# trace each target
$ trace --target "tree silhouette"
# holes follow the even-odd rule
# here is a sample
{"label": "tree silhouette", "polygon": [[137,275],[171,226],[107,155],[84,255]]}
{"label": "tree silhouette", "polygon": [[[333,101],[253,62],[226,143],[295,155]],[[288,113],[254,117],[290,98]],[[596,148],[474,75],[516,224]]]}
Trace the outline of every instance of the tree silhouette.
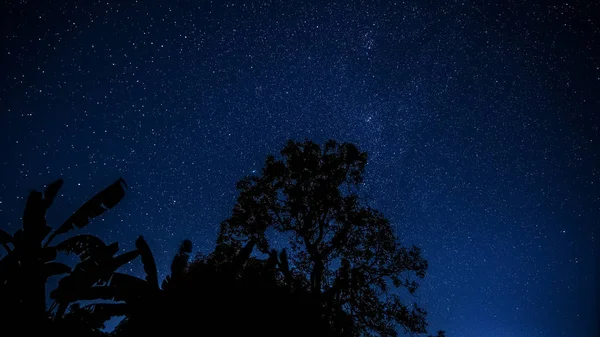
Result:
{"label": "tree silhouette", "polygon": [[426,333],[426,312],[415,304],[411,306],[402,302],[397,294],[389,291],[393,287],[405,288],[412,295],[419,286],[414,277],[423,279],[428,265],[418,247],[405,248],[398,243],[389,221],[378,211],[367,205],[359,192],[368,155],[353,145],[330,140],[322,148],[312,141],[296,142],[290,140],[280,153],[281,157],[268,156],[260,175],[247,176],[236,185],[240,193],[231,216],[222,222],[215,254],[226,260],[231,253],[240,251],[243,246],[257,247],[260,252],[269,254],[274,241],[287,241],[290,263],[296,273],[306,278],[308,291],[320,302],[323,316],[340,335],[396,336],[398,324],[408,333]]}
{"label": "tree silhouette", "polygon": [[[100,215],[117,204],[124,197],[124,182],[121,178],[90,199],[69,217],[63,224],[53,231],[46,221],[46,214],[63,184],[63,180],[59,179],[47,186],[43,193],[35,190],[31,191],[28,197],[22,219],[22,229],[18,229],[13,236],[0,229],[0,243],[8,253],[0,261],[0,295],[7,310],[3,318],[6,322],[4,327],[7,332],[19,331],[24,334],[48,328],[50,318],[46,308],[46,297],[45,288],[47,280],[50,276],[71,273],[70,267],[55,260],[58,251],[66,251],[78,254],[82,259],[92,253],[102,241],[90,235],[71,238],[55,246],[50,245],[55,237],[66,233],[74,229],[87,226],[91,219]],[[27,324],[23,324],[23,317],[27,317]]]}

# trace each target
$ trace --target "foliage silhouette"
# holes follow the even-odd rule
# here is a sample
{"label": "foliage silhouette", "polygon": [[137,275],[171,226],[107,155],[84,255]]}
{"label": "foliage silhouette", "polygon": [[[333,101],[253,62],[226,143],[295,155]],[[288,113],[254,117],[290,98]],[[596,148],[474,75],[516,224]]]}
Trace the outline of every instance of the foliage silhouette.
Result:
{"label": "foliage silhouette", "polygon": [[53,332],[60,336],[98,337],[106,337],[110,335],[104,332],[105,324],[104,326],[105,318],[96,314],[87,307],[81,307],[78,303],[74,303],[69,308],[69,312],[65,314],[61,320],[53,322],[54,323]]}
{"label": "foliage silhouette", "polygon": [[111,277],[103,283],[88,284],[84,287],[79,287],[76,292],[72,292],[72,301],[91,300],[98,299],[121,302],[119,303],[98,303],[88,304],[85,308],[105,321],[113,316],[126,316],[127,320],[119,329],[119,335],[135,335],[154,334],[162,330],[157,330],[165,319],[160,315],[166,315],[171,308],[169,299],[173,297],[175,280],[180,278],[182,271],[180,266],[186,267],[192,241],[186,240],[182,243],[179,253],[175,256],[172,268],[172,275],[163,282],[163,290],[159,286],[156,265],[153,254],[142,235],[136,241],[136,250],[139,254],[146,274],[145,279],[138,278],[133,276],[112,271]]}
{"label": "foliage silhouette", "polygon": [[[253,334],[265,336],[303,336],[307,335],[334,336],[319,315],[319,303],[307,292],[292,292],[278,284],[272,262],[268,260],[261,260],[244,255],[245,251],[241,250],[229,261],[216,261],[214,254],[196,259],[183,269],[172,268],[171,281],[164,285],[160,296],[146,295],[148,299],[128,313],[126,318],[115,330],[116,336],[136,336],[150,334],[177,335],[196,330],[200,332],[217,331],[222,335]],[[175,261],[181,258],[181,253],[189,251],[186,247],[191,246],[191,242],[185,240],[174,260],[173,266],[182,265]],[[296,327],[292,332],[286,329],[292,326]]]}
{"label": "foliage silhouette", "polygon": [[[247,176],[236,185],[240,193],[231,216],[221,224],[216,253],[227,256],[228,252],[238,250],[245,244],[255,245],[263,254],[269,254],[271,249],[270,239],[287,241],[289,248],[289,258],[295,272],[308,280],[307,291],[320,303],[324,317],[337,334],[366,335],[396,336],[398,324],[408,333],[426,333],[426,312],[415,304],[411,306],[404,304],[398,295],[389,291],[391,287],[403,287],[413,294],[419,285],[409,274],[423,279],[428,265],[418,247],[405,248],[398,243],[389,221],[378,211],[368,206],[361,197],[360,190],[368,155],[351,144],[330,140],[322,148],[312,141],[296,142],[290,140],[280,153],[282,158],[268,156],[261,175]],[[269,237],[268,231],[276,233]],[[286,269],[282,263],[275,263]]]}
{"label": "foliage silhouette", "polygon": [[[351,144],[328,141],[323,148],[310,141],[299,142],[289,141],[281,152],[281,157],[268,156],[261,174],[244,178],[237,185],[240,193],[230,217],[221,223],[215,250],[207,255],[199,255],[190,262],[193,242],[184,239],[172,261],[170,274],[160,284],[155,259],[143,236],[137,237],[135,250],[117,256],[118,243],[106,244],[94,235],[77,235],[51,246],[52,241],[57,236],[87,225],[90,220],[116,205],[125,195],[124,181],[120,179],[88,201],[54,232],[46,224],[45,215],[63,182],[59,180],[48,186],[43,194],[34,190],[30,194],[23,218],[23,229],[12,235],[0,230],[0,244],[9,252],[0,262],[0,295],[13,310],[3,328],[10,336],[14,330],[24,335],[41,330],[64,336],[108,336],[102,331],[105,321],[114,316],[126,316],[110,336],[182,335],[218,332],[222,335],[301,336],[396,336],[398,327],[411,334],[426,333],[426,312],[417,306],[403,303],[393,289],[402,287],[411,295],[418,289],[417,280],[425,276],[427,262],[417,247],[406,248],[399,244],[389,221],[378,211],[368,206],[362,196],[361,188],[367,155]],[[117,272],[118,268],[139,256],[146,276],[140,278]],[[48,276],[66,274],[50,294],[53,304],[46,310],[44,287]],[[58,252],[78,255],[80,260],[73,269],[54,260]],[[22,322],[25,316],[29,322],[25,325],[13,322]],[[445,332],[439,331],[437,337],[445,337]],[[79,301],[92,301],[84,306]]]}
{"label": "foliage silhouette", "polygon": [[[70,274],[62,278],[59,282],[57,288],[50,293],[50,298],[56,301],[51,308],[57,307],[55,317],[59,319],[63,316],[70,303],[83,300],[110,299],[114,297],[110,291],[115,286],[108,288],[107,284],[113,285],[127,282],[132,276],[116,273],[118,268],[134,259],[140,254],[139,250],[132,251],[116,256],[114,256],[118,250],[118,244],[114,243],[109,245],[104,245],[96,248],[94,254],[84,259],[75,266]],[[118,289],[125,289],[124,285]]]}
{"label": "foliage silhouette", "polygon": [[[124,179],[119,179],[89,200],[71,215],[63,224],[53,231],[46,221],[46,214],[63,184],[63,180],[59,179],[47,186],[43,193],[35,190],[31,191],[28,197],[22,219],[22,228],[11,235],[0,229],[0,243],[8,253],[0,259],[0,295],[6,308],[10,308],[3,317],[7,323],[2,327],[9,333],[16,331],[25,334],[49,328],[51,318],[47,310],[45,288],[48,278],[54,275],[71,273],[71,267],[55,261],[58,250],[79,255],[82,260],[90,257],[104,242],[90,235],[77,236],[66,240],[54,246],[50,245],[53,239],[74,229],[85,227],[91,219],[100,215],[117,204],[124,197],[125,187]],[[27,317],[28,323],[23,325],[23,317]]]}

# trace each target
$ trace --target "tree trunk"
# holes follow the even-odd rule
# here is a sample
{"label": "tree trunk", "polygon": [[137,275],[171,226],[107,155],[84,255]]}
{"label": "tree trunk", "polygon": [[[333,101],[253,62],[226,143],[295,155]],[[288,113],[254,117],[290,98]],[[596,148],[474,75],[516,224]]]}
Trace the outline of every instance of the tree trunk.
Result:
{"label": "tree trunk", "polygon": [[311,279],[312,293],[315,294],[320,294],[321,292],[322,281],[322,277],[324,269],[323,260],[319,257],[315,257],[313,260],[313,269],[311,275]]}
{"label": "tree trunk", "polygon": [[19,296],[22,300],[22,306],[23,312],[29,323],[21,327],[25,332],[42,331],[47,322],[46,311],[46,304],[45,279],[41,273],[42,269],[35,257],[31,256],[23,260],[24,265],[21,282],[17,286],[19,290]]}

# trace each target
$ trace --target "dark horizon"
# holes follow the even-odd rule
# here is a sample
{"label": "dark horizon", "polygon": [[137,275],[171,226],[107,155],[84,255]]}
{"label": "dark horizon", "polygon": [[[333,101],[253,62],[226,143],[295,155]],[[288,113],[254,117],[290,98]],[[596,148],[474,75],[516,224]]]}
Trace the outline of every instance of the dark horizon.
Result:
{"label": "dark horizon", "polygon": [[[49,214],[49,222],[60,223],[85,200],[120,176],[130,185],[123,202],[84,230],[129,251],[138,236],[143,234],[155,255],[160,280],[168,273],[171,260],[182,239],[192,239],[196,251],[207,253],[213,249],[219,223],[230,215],[236,196],[235,182],[261,169],[267,154],[277,154],[288,139],[322,142],[328,139],[352,142],[369,154],[364,187],[374,206],[390,219],[402,244],[421,246],[430,268],[417,294],[433,328],[446,330],[448,336],[594,336],[598,334],[598,251],[600,86],[600,29],[591,14],[600,11],[596,3],[448,4],[412,2],[384,5],[308,2],[286,6],[268,2],[130,4],[8,1],[0,9],[3,24],[0,133],[1,163],[0,216],[1,228],[12,233],[18,228],[28,192],[63,177],[66,184]],[[138,276],[144,272],[139,264],[132,264],[129,271]]]}

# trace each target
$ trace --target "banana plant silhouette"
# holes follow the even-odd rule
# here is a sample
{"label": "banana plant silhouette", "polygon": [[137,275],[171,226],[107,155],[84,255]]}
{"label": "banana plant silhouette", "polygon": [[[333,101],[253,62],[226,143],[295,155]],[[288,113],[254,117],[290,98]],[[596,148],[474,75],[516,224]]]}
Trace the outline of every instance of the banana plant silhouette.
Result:
{"label": "banana plant silhouette", "polygon": [[[192,241],[184,240],[181,244],[178,252],[173,259],[170,272],[159,287],[157,268],[153,254],[143,236],[139,236],[136,242],[136,247],[140,257],[145,274],[143,279],[130,275],[113,271],[111,266],[105,274],[108,278],[103,278],[95,276],[90,279],[101,279],[106,282],[91,283],[79,280],[75,271],[63,279],[56,290],[51,293],[51,298],[63,307],[57,311],[63,312],[68,303],[91,300],[102,300],[111,302],[98,302],[86,305],[82,309],[92,314],[98,322],[104,322],[114,316],[123,316],[127,317],[126,324],[123,328],[135,334],[143,335],[151,332],[155,333],[164,327],[161,322],[167,320],[163,315],[167,315],[182,309],[181,303],[186,301],[189,291],[198,287],[204,282],[216,281],[220,283],[220,289],[226,289],[229,280],[233,280],[250,256],[252,250],[255,245],[254,241],[249,242],[246,246],[239,250],[227,261],[223,261],[220,277],[215,274],[219,268],[215,265],[207,266],[195,278],[188,275],[188,264],[192,250]],[[90,275],[83,272],[80,275]]]}
{"label": "banana plant silhouette", "polygon": [[[130,251],[117,256],[115,256],[119,249],[116,242],[109,245],[104,244],[101,240],[93,236],[82,235],[66,240],[57,246],[58,250],[79,255],[81,260],[73,269],[70,274],[62,278],[59,282],[57,288],[50,293],[50,298],[55,301],[50,308],[52,312],[56,307],[55,319],[61,319],[65,313],[69,305],[74,302],[80,300],[90,300],[103,299],[102,294],[98,293],[95,298],[88,296],[84,298],[80,298],[81,289],[86,289],[95,285],[109,284],[115,276],[118,268],[134,259],[140,255],[139,250]],[[90,245],[91,249],[80,244],[83,242]]]}
{"label": "banana plant silhouette", "polygon": [[[174,258],[171,267],[171,273],[163,282],[161,287],[159,287],[156,264],[152,252],[142,235],[136,241],[136,251],[124,254],[115,258],[111,257],[118,248],[106,246],[106,254],[97,256],[104,256],[104,259],[86,260],[82,261],[69,276],[61,279],[57,288],[50,295],[58,306],[58,313],[63,314],[70,303],[78,301],[97,300],[116,301],[122,303],[94,303],[83,306],[85,310],[90,310],[97,320],[105,321],[114,316],[127,316],[131,324],[136,325],[139,318],[140,324],[147,324],[150,317],[157,307],[161,307],[183,274],[187,265],[192,248],[192,241],[184,240],[181,245],[178,253]],[[129,261],[139,255],[146,275],[144,279],[114,271],[125,261]]]}
{"label": "banana plant silhouette", "polygon": [[7,317],[7,322],[17,322],[22,321],[22,317],[27,317],[30,323],[22,329],[40,329],[49,322],[49,317],[46,307],[46,297],[45,288],[47,280],[50,276],[70,273],[72,268],[55,260],[58,251],[77,253],[82,259],[87,258],[106,245],[99,239],[90,235],[83,235],[70,238],[55,246],[50,245],[57,236],[67,233],[76,228],[82,228],[88,225],[91,219],[99,216],[119,203],[125,195],[126,185],[124,179],[121,178],[91,198],[77,210],[60,226],[55,231],[47,224],[46,214],[63,184],[63,180],[59,179],[48,185],[43,193],[35,190],[31,191],[27,200],[22,219],[22,228],[18,230],[12,235],[0,229],[0,243],[8,253],[0,259],[0,296],[11,309]]}

